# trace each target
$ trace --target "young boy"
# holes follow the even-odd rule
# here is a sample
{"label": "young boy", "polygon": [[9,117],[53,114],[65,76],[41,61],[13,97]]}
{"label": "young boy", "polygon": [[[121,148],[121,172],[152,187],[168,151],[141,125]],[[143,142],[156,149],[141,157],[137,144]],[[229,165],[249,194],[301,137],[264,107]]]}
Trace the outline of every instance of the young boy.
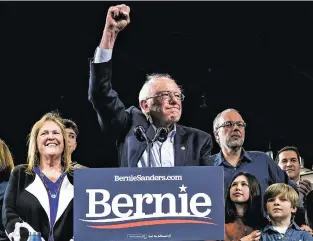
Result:
{"label": "young boy", "polygon": [[270,223],[262,230],[261,237],[262,241],[286,240],[287,241],[313,241],[313,238],[308,231],[302,231],[299,227],[293,220],[296,210],[298,199],[298,195],[296,191],[291,187],[285,184],[281,183],[277,183],[268,187],[265,192],[264,197],[264,207],[270,219]]}

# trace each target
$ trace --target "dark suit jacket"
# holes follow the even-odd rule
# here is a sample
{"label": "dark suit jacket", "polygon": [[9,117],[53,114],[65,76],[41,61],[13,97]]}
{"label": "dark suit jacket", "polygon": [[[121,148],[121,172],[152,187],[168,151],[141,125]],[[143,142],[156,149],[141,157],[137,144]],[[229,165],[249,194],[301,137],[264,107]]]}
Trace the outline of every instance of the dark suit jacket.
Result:
{"label": "dark suit jacket", "polygon": [[[7,234],[13,233],[16,222],[27,222],[36,232],[41,232],[41,236],[46,240],[48,239],[50,228],[49,220],[50,214],[49,201],[46,189],[39,176],[35,174],[30,175],[25,172],[27,165],[21,165],[14,168],[11,174],[5,194],[3,206],[2,219]],[[68,174],[64,179],[60,191],[61,195],[60,195],[58,207],[58,212],[54,226],[53,231],[55,241],[69,241],[73,236],[73,197],[74,193],[73,180],[72,176]],[[23,227],[21,230],[21,241],[26,241],[28,234]]]}
{"label": "dark suit jacket", "polygon": [[[121,167],[137,167],[138,162],[147,146],[147,144],[137,140],[133,132],[134,128],[139,125],[145,128],[147,136],[151,139],[155,134],[153,127],[141,110],[133,106],[126,110],[124,105],[119,98],[117,92],[112,89],[111,81],[112,73],[112,63],[110,62],[97,64],[90,62],[89,99],[97,113],[101,128],[105,131],[109,129],[115,136],[117,143],[119,159],[119,163]],[[197,129],[176,124],[176,134],[174,139],[175,153],[175,158],[174,162],[175,166],[185,166],[214,165],[208,161],[212,146],[212,139],[210,134]]]}

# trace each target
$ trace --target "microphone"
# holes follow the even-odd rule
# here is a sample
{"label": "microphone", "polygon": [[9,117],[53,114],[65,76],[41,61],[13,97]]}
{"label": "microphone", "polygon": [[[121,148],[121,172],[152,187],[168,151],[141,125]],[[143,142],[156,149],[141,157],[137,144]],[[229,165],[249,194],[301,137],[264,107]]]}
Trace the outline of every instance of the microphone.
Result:
{"label": "microphone", "polygon": [[164,142],[166,141],[168,133],[168,129],[164,127],[159,127],[157,130],[155,135],[152,141],[153,142],[155,142],[157,140],[163,143]]}
{"label": "microphone", "polygon": [[145,132],[145,130],[143,126],[138,126],[134,128],[134,133],[136,137],[140,142],[144,142],[145,141],[146,143],[150,143],[150,141]]}
{"label": "microphone", "polygon": [[168,129],[164,127],[159,127],[156,131],[156,133],[152,141],[148,138],[145,132],[145,130],[143,126],[138,126],[134,128],[134,134],[139,141],[141,142],[145,142],[147,143],[148,153],[148,167],[151,167],[151,150],[153,146],[153,143],[157,140],[163,143],[164,142],[167,140],[168,133]]}

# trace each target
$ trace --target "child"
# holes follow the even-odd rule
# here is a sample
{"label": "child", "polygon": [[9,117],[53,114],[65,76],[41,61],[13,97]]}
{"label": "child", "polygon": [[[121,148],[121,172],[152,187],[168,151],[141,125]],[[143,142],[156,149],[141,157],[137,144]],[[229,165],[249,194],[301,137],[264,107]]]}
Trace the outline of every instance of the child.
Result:
{"label": "child", "polygon": [[298,200],[298,195],[296,191],[291,187],[285,184],[280,183],[276,183],[268,187],[265,192],[264,197],[264,207],[268,215],[270,222],[262,231],[261,236],[262,241],[286,240],[295,241],[313,241],[312,236],[306,231],[302,231],[299,227],[294,221],[293,218],[295,214]]}

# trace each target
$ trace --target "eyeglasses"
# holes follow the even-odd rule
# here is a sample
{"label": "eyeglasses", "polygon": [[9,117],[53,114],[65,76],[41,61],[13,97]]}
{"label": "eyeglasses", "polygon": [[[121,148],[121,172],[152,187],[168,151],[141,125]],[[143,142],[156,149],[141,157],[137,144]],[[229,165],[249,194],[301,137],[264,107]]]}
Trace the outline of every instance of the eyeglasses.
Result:
{"label": "eyeglasses", "polygon": [[161,92],[151,97],[146,98],[146,100],[153,98],[160,98],[162,100],[168,100],[175,97],[177,99],[183,101],[185,98],[184,94],[176,92],[164,91],[165,92]]}
{"label": "eyeglasses", "polygon": [[238,128],[242,129],[246,128],[246,123],[242,121],[235,121],[237,122],[231,121],[227,121],[225,122],[216,128],[216,130],[217,130],[222,127],[229,128],[233,128],[236,124],[238,127]]}

